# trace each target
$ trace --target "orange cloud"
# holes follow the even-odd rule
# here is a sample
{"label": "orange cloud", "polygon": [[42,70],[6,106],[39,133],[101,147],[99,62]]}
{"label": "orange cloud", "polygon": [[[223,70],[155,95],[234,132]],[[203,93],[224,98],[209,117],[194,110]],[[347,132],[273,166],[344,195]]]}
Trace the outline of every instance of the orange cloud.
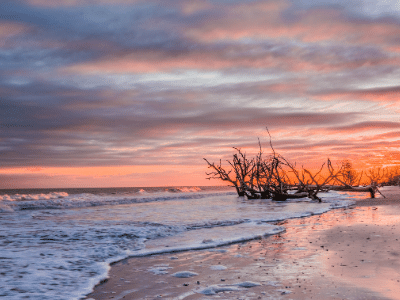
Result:
{"label": "orange cloud", "polygon": [[[350,126],[339,128],[318,128],[302,129],[301,131],[291,130],[271,130],[275,150],[293,162],[314,166],[321,164],[329,157],[334,163],[339,162],[344,159],[350,159],[356,168],[363,169],[375,166],[380,166],[400,163],[400,139],[399,132],[394,129],[400,128],[400,123],[390,122],[364,122]],[[265,153],[268,154],[268,145],[265,138],[260,139],[264,145]]]}
{"label": "orange cloud", "polygon": [[374,141],[379,140],[383,139],[383,140],[387,139],[398,138],[396,139],[400,138],[400,131],[390,131],[392,132],[388,132],[380,134],[370,136],[366,137],[363,137],[363,140],[371,141],[376,140]]}
{"label": "orange cloud", "polygon": [[162,166],[156,165],[150,166],[124,166],[102,167],[72,167],[68,168],[54,167],[36,169],[20,167],[14,168],[0,169],[0,176],[2,180],[0,183],[0,189],[17,188],[51,188],[86,187],[135,187],[158,186],[170,186],[217,185],[221,185],[221,182],[207,180],[205,173],[207,169],[206,165],[197,166],[187,165],[183,166],[171,165]]}
{"label": "orange cloud", "polygon": [[356,96],[362,99],[373,101],[383,102],[392,101],[398,102],[400,99],[400,88],[396,87],[394,88],[389,88],[370,90],[359,91],[355,93],[355,97]]}
{"label": "orange cloud", "polygon": [[133,172],[138,173],[145,173],[152,172],[160,167],[156,166],[118,166],[106,167],[101,167],[28,167],[8,168],[4,168],[0,169],[0,174],[22,174],[31,172],[43,174],[54,175],[71,175],[94,176],[121,175],[125,175],[129,174]]}

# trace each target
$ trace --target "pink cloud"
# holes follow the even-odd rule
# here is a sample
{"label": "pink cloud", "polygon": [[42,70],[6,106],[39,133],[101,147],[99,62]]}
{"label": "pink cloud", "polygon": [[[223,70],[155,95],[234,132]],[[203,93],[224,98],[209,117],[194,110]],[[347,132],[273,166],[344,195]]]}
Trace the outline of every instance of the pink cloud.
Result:
{"label": "pink cloud", "polygon": [[259,85],[255,87],[256,89],[260,91],[276,93],[281,94],[295,94],[298,96],[303,95],[305,94],[308,87],[309,87],[305,80],[299,80],[288,82],[281,82],[273,84],[267,85]]}
{"label": "pink cloud", "polygon": [[352,90],[335,91],[323,93],[312,95],[313,99],[318,100],[330,101],[341,100],[358,100],[369,101],[384,102],[382,103],[389,102],[399,102],[400,98],[400,87],[391,87],[389,88],[366,89],[364,90],[356,90],[350,91]]}
{"label": "pink cloud", "polygon": [[0,48],[10,46],[14,43],[9,40],[13,37],[26,33],[31,29],[27,25],[16,22],[0,22]]}
{"label": "pink cloud", "polygon": [[306,11],[299,11],[294,13],[295,21],[287,21],[283,15],[284,11],[290,6],[288,1],[274,1],[268,3],[258,2],[251,4],[242,4],[229,7],[224,10],[224,16],[206,21],[200,26],[193,27],[185,30],[184,34],[191,38],[205,42],[212,42],[218,40],[236,40],[244,38],[267,39],[265,38],[282,39],[296,39],[304,42],[311,43],[325,41],[332,41],[350,44],[362,44],[379,43],[392,41],[394,36],[400,35],[400,29],[397,24],[383,21],[365,21],[353,20],[346,16],[344,10],[328,8],[325,9],[319,8]]}
{"label": "pink cloud", "polygon": [[172,70],[187,69],[210,70],[216,70],[232,68],[250,68],[259,69],[278,68],[284,71],[298,72],[309,71],[328,73],[334,71],[353,69],[365,66],[366,62],[369,66],[378,65],[400,65],[400,58],[381,58],[367,61],[361,60],[352,62],[330,61],[328,57],[303,57],[294,52],[285,56],[280,56],[268,53],[254,57],[245,56],[232,58],[228,56],[223,52],[194,51],[182,53],[176,55],[160,51],[152,50],[154,51],[137,51],[134,53],[122,56],[109,56],[93,62],[72,65],[66,68],[65,71],[75,73],[86,74],[109,73],[144,73],[167,72]]}
{"label": "pink cloud", "polygon": [[280,61],[272,56],[268,54],[258,59],[254,59],[245,57],[232,59],[223,56],[218,53],[196,51],[174,55],[159,51],[144,52],[138,52],[120,57],[107,57],[95,62],[73,65],[65,70],[78,73],[96,73],[100,72],[115,73],[149,73],[167,71],[178,69],[187,69],[216,70],[237,67],[264,68],[271,68],[290,64],[284,61]]}
{"label": "pink cloud", "polygon": [[183,14],[186,15],[191,15],[198,12],[205,10],[208,10],[213,8],[213,6],[210,2],[201,0],[185,0],[180,2],[180,8]]}
{"label": "pink cloud", "polygon": [[27,26],[16,22],[0,22],[0,39],[3,38],[8,37],[19,34],[25,32],[28,28]]}

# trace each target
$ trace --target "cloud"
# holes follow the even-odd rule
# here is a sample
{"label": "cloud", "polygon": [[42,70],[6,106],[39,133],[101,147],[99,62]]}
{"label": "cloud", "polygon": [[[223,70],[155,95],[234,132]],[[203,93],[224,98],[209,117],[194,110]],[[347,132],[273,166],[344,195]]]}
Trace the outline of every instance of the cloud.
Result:
{"label": "cloud", "polygon": [[[216,104],[198,101],[196,93],[171,91],[151,93],[139,90],[133,91],[97,90],[86,90],[37,82],[26,85],[15,87],[3,84],[4,97],[0,102],[2,151],[2,155],[5,159],[5,164],[11,166],[23,163],[27,165],[65,165],[69,164],[82,165],[134,163],[147,164],[156,161],[161,161],[170,156],[175,156],[175,163],[187,161],[184,152],[189,152],[191,157],[198,155],[187,148],[204,147],[215,144],[215,140],[205,138],[196,142],[197,134],[203,132],[227,131],[237,128],[250,130],[254,128],[263,128],[267,125],[272,127],[297,128],[337,125],[357,117],[356,113],[332,113],[310,112],[286,108],[232,106],[229,102]],[[221,144],[228,144],[231,142],[221,140]]]}
{"label": "cloud", "polygon": [[146,1],[140,0],[112,0],[114,1],[106,0],[60,0],[56,1],[46,0],[25,0],[26,3],[32,6],[44,7],[48,7],[52,8],[57,7],[71,7],[78,6],[101,5],[112,5],[119,4],[130,5],[138,3],[142,3]]}
{"label": "cloud", "polygon": [[170,50],[139,50],[130,52],[126,54],[117,53],[91,61],[74,64],[66,68],[68,72],[91,75],[108,73],[112,74],[173,72],[192,69],[204,71],[209,70],[268,70],[272,73],[277,72],[290,72],[297,73],[308,72],[308,74],[342,72],[365,68],[367,63],[369,68],[387,66],[398,66],[400,62],[397,57],[392,57],[378,49],[373,47],[314,46],[306,47],[301,47],[293,45],[283,45],[279,43],[269,43],[259,42],[245,47],[228,43],[223,43],[205,46],[198,46],[194,49]]}
{"label": "cloud", "polygon": [[315,99],[328,100],[345,99],[349,99],[369,101],[374,101],[383,103],[388,102],[398,102],[400,98],[400,87],[394,86],[395,87],[372,88],[363,89],[345,90],[341,90],[329,92],[323,92],[314,94]]}
{"label": "cloud", "polygon": [[[11,47],[6,58],[0,60],[8,68],[39,67],[58,68],[61,72],[65,69],[81,74],[94,73],[133,73],[164,72],[183,69],[216,70],[227,69],[277,69],[287,72],[332,72],[377,65],[399,65],[398,58],[390,55],[378,47],[374,47],[369,43],[351,47],[337,43],[342,37],[357,40],[351,35],[368,33],[369,39],[376,30],[378,37],[398,34],[386,26],[397,28],[397,24],[380,21],[372,22],[345,19],[343,10],[329,8],[323,9],[310,8],[288,19],[285,13],[290,10],[292,4],[284,1],[256,1],[244,4],[221,5],[216,2],[178,2],[174,5],[170,2],[160,6],[158,2],[151,2],[146,5],[101,5],[106,2],[94,2],[95,6],[79,5],[73,1],[64,1],[68,6],[56,7],[30,6],[22,2],[8,2],[6,12],[1,16],[3,20],[17,22],[28,29],[9,40],[9,45],[18,43],[19,47]],[[325,27],[337,33],[333,34],[334,44],[318,45],[313,41],[307,41],[306,34],[316,38],[319,30]],[[209,41],[192,36],[210,34],[219,29],[234,37],[231,41],[219,38]],[[293,38],[298,38],[308,43],[303,45],[294,42]],[[325,32],[321,34],[325,39],[332,35]],[[359,28],[359,26],[373,26],[373,28]],[[242,38],[250,38],[250,41],[241,41]],[[37,1],[44,5],[47,1]]]}
{"label": "cloud", "polygon": [[5,50],[3,54],[0,47],[0,62],[7,68],[52,68],[79,62],[92,60],[113,53],[120,54],[133,49],[144,48],[175,47],[182,47],[183,40],[168,27],[150,24],[152,18],[167,21],[171,18],[180,16],[176,13],[167,12],[156,4],[138,5],[113,5],[52,7],[30,6],[20,1],[6,1],[3,6],[3,10],[0,16],[0,32],[5,28],[13,26],[12,34],[2,38],[0,33],[0,46]]}
{"label": "cloud", "polygon": [[25,32],[27,27],[22,24],[15,22],[3,22],[1,23],[0,24],[0,39],[2,39],[16,35],[20,34],[24,32]]}
{"label": "cloud", "polygon": [[13,167],[152,165],[203,165],[202,157],[229,158],[235,145],[250,151],[257,151],[257,136],[266,138],[265,125],[271,130],[276,148],[297,160],[314,161],[328,156],[340,159],[346,156],[366,161],[375,152],[385,155],[371,159],[374,163],[387,159],[397,146],[399,87],[399,15],[380,8],[378,13],[372,13],[370,4],[363,1],[274,1],[166,0],[142,1],[4,0],[0,17],[0,150],[3,165]]}
{"label": "cloud", "polygon": [[296,39],[303,42],[310,43],[329,41],[336,43],[357,44],[364,44],[388,42],[396,42],[394,38],[399,32],[398,21],[394,19],[380,19],[360,18],[360,15],[355,16],[342,6],[317,6],[300,9],[287,1],[274,1],[268,2],[260,1],[249,4],[243,3],[226,7],[218,17],[204,22],[203,26],[197,26],[186,31],[187,35],[197,40],[208,42],[219,40],[238,40],[247,38],[264,39]]}
{"label": "cloud", "polygon": [[[65,189],[65,187],[82,188],[115,187],[128,187],[132,186],[141,187],[154,187],[155,183],[159,186],[180,186],[182,176],[188,178],[186,185],[198,186],[202,185],[219,184],[217,181],[213,182],[207,181],[205,177],[206,167],[193,165],[181,166],[167,166],[153,165],[151,166],[139,166],[135,167],[129,166],[114,166],[110,168],[105,167],[67,168],[43,168],[41,172],[33,173],[27,170],[13,169],[0,170],[0,189],[7,189],[28,188],[58,188]],[[32,194],[32,191],[27,192]]]}
{"label": "cloud", "polygon": [[388,132],[380,134],[368,136],[363,138],[363,140],[384,140],[389,139],[387,140],[394,139],[398,139],[400,136],[400,131],[391,131],[389,132]]}
{"label": "cloud", "polygon": [[344,131],[348,132],[357,131],[357,132],[366,130],[383,129],[396,129],[400,128],[400,122],[386,121],[370,121],[366,122],[361,122],[353,124],[348,126],[333,127],[329,128],[332,130],[339,131]]}

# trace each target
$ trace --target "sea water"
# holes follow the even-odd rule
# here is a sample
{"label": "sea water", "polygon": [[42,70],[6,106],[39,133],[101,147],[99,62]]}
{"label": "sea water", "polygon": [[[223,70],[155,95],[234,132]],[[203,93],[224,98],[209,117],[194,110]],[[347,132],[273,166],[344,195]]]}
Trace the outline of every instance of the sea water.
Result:
{"label": "sea water", "polygon": [[7,299],[80,299],[92,291],[93,287],[106,277],[111,263],[130,256],[143,256],[152,254],[210,248],[238,242],[242,242],[283,231],[283,227],[274,225],[273,222],[319,214],[335,208],[350,206],[353,202],[348,194],[333,192],[321,194],[323,201],[319,203],[306,198],[278,202],[270,200],[248,200],[237,195],[230,187],[177,187],[175,188],[126,188],[104,189],[76,189],[8,191],[0,191],[0,297]]}

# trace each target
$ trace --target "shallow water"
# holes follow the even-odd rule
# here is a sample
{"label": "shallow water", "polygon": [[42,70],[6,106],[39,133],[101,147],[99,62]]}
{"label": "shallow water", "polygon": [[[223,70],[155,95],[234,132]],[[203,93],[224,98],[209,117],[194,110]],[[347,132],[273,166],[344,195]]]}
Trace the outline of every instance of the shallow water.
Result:
{"label": "shallow water", "polygon": [[0,272],[2,276],[0,295],[9,299],[78,299],[88,294],[97,283],[106,278],[110,263],[127,257],[194,249],[211,248],[231,243],[253,239],[268,234],[275,234],[285,228],[265,223],[275,221],[320,214],[334,208],[347,206],[353,203],[345,193],[333,193],[321,194],[324,203],[313,202],[306,199],[297,199],[285,202],[274,202],[270,200],[246,200],[237,196],[230,188],[148,188],[148,189],[124,190],[113,189],[108,194],[101,191],[68,194],[68,190],[48,191],[41,191],[36,194],[25,194],[16,192],[0,196]]}

